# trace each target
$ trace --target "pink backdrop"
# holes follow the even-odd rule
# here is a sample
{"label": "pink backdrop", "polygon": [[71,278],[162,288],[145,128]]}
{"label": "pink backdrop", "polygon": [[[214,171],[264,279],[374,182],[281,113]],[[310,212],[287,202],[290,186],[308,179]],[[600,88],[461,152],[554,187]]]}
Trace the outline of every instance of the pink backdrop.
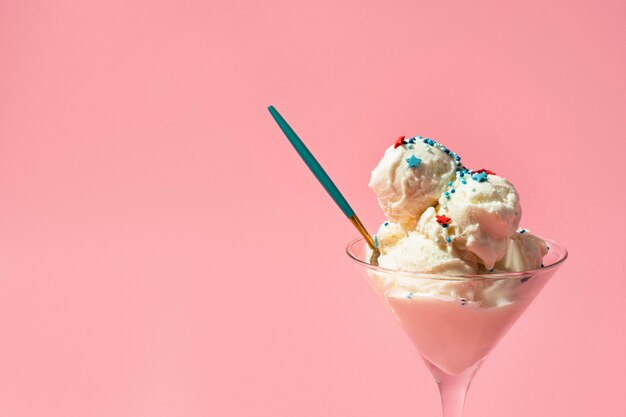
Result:
{"label": "pink backdrop", "polygon": [[512,179],[523,197],[523,226],[567,244],[572,257],[481,369],[468,396],[467,416],[618,416],[626,368],[623,322],[626,312],[624,157],[626,150],[626,6],[622,1],[501,2],[369,1],[63,1],[1,0],[0,9],[0,415],[15,417],[54,416],[188,416],[438,416],[439,406],[435,383],[389,314],[346,259],[343,249],[356,234],[298,159],[268,115],[266,105],[275,104],[318,156],[371,230],[383,219],[366,182],[382,151],[399,135],[429,134],[457,151],[472,166],[489,168]]}

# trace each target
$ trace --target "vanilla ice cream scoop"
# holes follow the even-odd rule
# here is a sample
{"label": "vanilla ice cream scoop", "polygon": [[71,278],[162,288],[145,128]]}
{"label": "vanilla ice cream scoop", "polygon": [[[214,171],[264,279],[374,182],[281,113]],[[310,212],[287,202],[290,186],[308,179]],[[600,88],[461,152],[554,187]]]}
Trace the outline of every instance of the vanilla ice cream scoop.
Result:
{"label": "vanilla ice cream scoop", "polygon": [[451,245],[440,244],[416,231],[408,232],[398,225],[385,221],[379,230],[377,237],[381,254],[378,260],[379,266],[392,269],[415,273],[450,274],[472,274],[477,272],[477,264],[463,260]]}
{"label": "vanilla ice cream scoop", "polygon": [[542,259],[547,254],[548,250],[546,243],[544,240],[532,234],[525,229],[521,229],[508,240],[505,256],[495,264],[495,270],[505,272],[519,272],[538,269],[542,266]]}
{"label": "vanilla ice cream scoop", "polygon": [[447,184],[447,188],[439,200],[436,214],[450,218],[447,227],[453,245],[468,257],[474,256],[484,265],[487,270],[494,268],[495,263],[504,257],[509,239],[515,232],[518,227],[521,216],[521,210],[518,193],[513,185],[503,177],[482,170],[473,172],[465,171],[460,171],[455,181]]}
{"label": "vanilla ice cream scoop", "polygon": [[369,185],[377,195],[379,204],[389,221],[403,225],[414,225],[421,214],[430,206],[435,205],[446,186],[447,182],[455,179],[455,173],[460,164],[460,157],[442,145],[429,138],[416,137],[408,140],[398,139],[395,145],[387,149],[383,157],[372,173]]}

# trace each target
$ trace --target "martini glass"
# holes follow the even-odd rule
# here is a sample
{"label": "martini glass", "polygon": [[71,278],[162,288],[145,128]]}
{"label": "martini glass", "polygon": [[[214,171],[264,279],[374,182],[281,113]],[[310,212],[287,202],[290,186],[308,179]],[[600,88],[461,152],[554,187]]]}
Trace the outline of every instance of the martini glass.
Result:
{"label": "martini glass", "polygon": [[425,362],[438,384],[441,396],[444,417],[461,417],[466,394],[474,375],[490,352],[524,311],[567,258],[567,251],[563,246],[549,239],[544,239],[550,248],[543,260],[544,268],[523,272],[462,275],[417,274],[388,269],[373,265],[369,262],[371,251],[363,238],[358,238],[349,243],[346,250],[348,255],[371,286],[389,308]]}

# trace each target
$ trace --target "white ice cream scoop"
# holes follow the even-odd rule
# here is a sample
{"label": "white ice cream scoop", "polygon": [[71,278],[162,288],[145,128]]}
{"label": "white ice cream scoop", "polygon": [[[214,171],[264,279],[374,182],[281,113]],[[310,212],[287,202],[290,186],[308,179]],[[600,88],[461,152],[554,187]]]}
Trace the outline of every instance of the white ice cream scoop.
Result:
{"label": "white ice cream scoop", "polygon": [[444,215],[451,219],[448,224],[449,234],[455,247],[476,257],[488,270],[494,267],[495,262],[503,258],[506,251],[509,238],[514,234],[519,225],[521,214],[518,194],[513,184],[504,178],[484,170],[469,172],[461,171],[457,176],[456,180],[449,184],[440,199],[436,210],[438,215]]}
{"label": "white ice cream scoop", "polygon": [[447,182],[454,179],[457,168],[460,164],[460,157],[442,145],[431,139],[420,136],[406,140],[402,137],[392,146],[387,149],[382,159],[372,172],[369,185],[376,194],[380,206],[389,221],[405,225],[414,225],[417,219],[428,207],[435,204],[446,187]]}

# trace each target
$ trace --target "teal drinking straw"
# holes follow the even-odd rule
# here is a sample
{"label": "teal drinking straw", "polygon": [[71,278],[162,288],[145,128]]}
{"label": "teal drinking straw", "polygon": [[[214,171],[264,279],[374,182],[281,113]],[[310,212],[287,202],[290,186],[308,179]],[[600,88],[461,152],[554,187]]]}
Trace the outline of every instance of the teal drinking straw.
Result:
{"label": "teal drinking straw", "polygon": [[342,194],[320,164],[306,146],[280,114],[273,106],[269,106],[268,110],[294,148],[317,179],[342,211],[365,239],[372,250],[377,251],[374,241]]}

